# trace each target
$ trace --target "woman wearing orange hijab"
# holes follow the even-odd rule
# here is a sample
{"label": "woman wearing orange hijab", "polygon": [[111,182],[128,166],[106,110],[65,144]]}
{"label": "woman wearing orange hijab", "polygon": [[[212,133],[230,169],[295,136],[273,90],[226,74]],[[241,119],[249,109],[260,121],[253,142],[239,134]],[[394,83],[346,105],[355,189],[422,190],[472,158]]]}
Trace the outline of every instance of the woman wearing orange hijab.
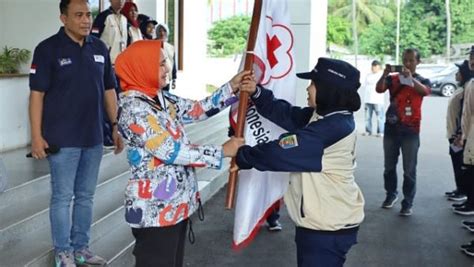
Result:
{"label": "woman wearing orange hijab", "polygon": [[136,4],[132,2],[126,2],[121,10],[121,13],[127,18],[128,24],[128,31],[127,45],[129,45],[134,42],[139,40],[143,40],[143,37],[141,31],[139,27],[138,16],[138,8]]}
{"label": "woman wearing orange hijab", "polygon": [[119,128],[128,146],[128,158],[131,168],[131,177],[126,188],[126,199],[125,204],[126,220],[132,228],[132,232],[136,239],[134,253],[137,267],[146,266],[156,266],[177,267],[183,265],[185,235],[189,216],[201,207],[194,167],[221,168],[223,157],[235,156],[228,151],[235,150],[243,144],[243,139],[232,138],[223,145],[192,145],[184,132],[184,124],[204,120],[224,109],[237,100],[235,94],[242,80],[249,72],[245,71],[238,74],[210,96],[200,101],[191,101],[161,90],[166,84],[167,69],[160,41],[147,41],[136,41],[118,56],[115,66],[124,92],[120,96]]}

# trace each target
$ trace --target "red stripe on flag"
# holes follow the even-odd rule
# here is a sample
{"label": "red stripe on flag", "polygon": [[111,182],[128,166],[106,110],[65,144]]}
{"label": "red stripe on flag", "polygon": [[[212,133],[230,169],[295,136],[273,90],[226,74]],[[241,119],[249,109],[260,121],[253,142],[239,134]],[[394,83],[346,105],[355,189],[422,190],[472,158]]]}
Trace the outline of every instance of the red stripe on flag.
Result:
{"label": "red stripe on flag", "polygon": [[253,229],[248,237],[239,244],[236,244],[234,240],[233,242],[232,247],[233,250],[238,251],[248,246],[253,240],[257,235],[265,221],[275,209],[279,207],[283,201],[283,199],[280,199],[277,201],[268,208],[262,217],[257,223]]}

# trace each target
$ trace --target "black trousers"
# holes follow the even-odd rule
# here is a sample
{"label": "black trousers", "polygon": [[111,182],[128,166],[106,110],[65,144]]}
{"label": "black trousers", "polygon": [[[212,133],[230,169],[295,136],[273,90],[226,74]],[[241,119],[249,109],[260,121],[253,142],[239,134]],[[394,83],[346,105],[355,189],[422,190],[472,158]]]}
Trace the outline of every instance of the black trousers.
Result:
{"label": "black trousers", "polygon": [[188,223],[188,220],[184,220],[176,225],[167,227],[136,228],[132,228],[132,232],[136,240],[135,246],[133,252],[136,262],[136,267],[182,267],[183,263],[186,231]]}
{"label": "black trousers", "polygon": [[456,186],[456,188],[458,192],[463,194],[467,194],[467,187],[462,168],[463,162],[463,150],[457,151],[459,152],[454,152],[450,146],[449,151],[449,153],[451,158],[454,174]]}
{"label": "black trousers", "polygon": [[463,180],[466,181],[467,201],[467,206],[474,208],[474,165],[464,165],[463,168]]}

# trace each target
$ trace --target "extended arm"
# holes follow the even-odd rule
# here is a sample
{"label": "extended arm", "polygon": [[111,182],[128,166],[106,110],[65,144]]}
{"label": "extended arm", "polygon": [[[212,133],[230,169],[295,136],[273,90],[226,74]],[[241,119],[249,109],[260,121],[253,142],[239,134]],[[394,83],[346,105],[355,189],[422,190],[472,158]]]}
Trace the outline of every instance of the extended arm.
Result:
{"label": "extended arm", "polygon": [[254,168],[261,171],[282,171],[289,172],[312,171],[321,171],[321,161],[324,148],[323,141],[318,136],[317,131],[310,126],[292,133],[288,133],[283,135],[277,140],[272,141],[268,143],[262,143],[253,147],[247,146],[242,146],[238,151],[236,159],[236,163],[240,169],[249,169]]}
{"label": "extended arm", "polygon": [[387,77],[390,71],[391,67],[389,64],[386,64],[384,71],[382,75],[378,81],[376,85],[376,91],[379,93],[384,93],[388,88],[388,86]]}
{"label": "extended arm", "polygon": [[40,91],[33,90],[30,92],[29,105],[29,110],[30,124],[31,128],[32,156],[36,159],[44,159],[47,155],[44,150],[49,147],[48,143],[46,141],[43,137],[42,132],[42,120],[43,108],[44,92]]}
{"label": "extended arm", "polygon": [[250,71],[242,71],[233,77],[230,81],[214,92],[211,96],[199,101],[195,101],[179,97],[166,92],[164,93],[170,102],[174,103],[177,109],[176,111],[177,115],[183,123],[191,123],[204,120],[216,114],[237,101],[235,94],[239,90],[240,83],[245,76],[250,74]]}
{"label": "extended arm", "polygon": [[274,98],[273,92],[260,86],[258,86],[255,92],[252,96],[252,99],[259,113],[263,116],[279,126],[288,131],[293,131],[306,125],[314,112],[314,108],[304,108],[293,106],[291,104],[284,100]]}

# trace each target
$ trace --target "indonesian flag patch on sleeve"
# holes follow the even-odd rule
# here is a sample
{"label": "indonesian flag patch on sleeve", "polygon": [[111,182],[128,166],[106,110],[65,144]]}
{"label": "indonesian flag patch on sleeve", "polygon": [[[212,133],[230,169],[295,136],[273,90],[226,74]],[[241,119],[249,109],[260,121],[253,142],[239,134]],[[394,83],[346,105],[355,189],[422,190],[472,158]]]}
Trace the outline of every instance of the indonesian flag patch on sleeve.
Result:
{"label": "indonesian flag patch on sleeve", "polygon": [[91,32],[94,34],[99,34],[99,28],[95,27],[93,28],[92,28]]}
{"label": "indonesian flag patch on sleeve", "polygon": [[36,74],[36,65],[32,64],[30,68],[30,74]]}
{"label": "indonesian flag patch on sleeve", "polygon": [[297,136],[294,134],[290,135],[288,135],[281,138],[280,137],[279,143],[280,147],[284,148],[282,149],[287,149],[297,147],[298,145]]}

